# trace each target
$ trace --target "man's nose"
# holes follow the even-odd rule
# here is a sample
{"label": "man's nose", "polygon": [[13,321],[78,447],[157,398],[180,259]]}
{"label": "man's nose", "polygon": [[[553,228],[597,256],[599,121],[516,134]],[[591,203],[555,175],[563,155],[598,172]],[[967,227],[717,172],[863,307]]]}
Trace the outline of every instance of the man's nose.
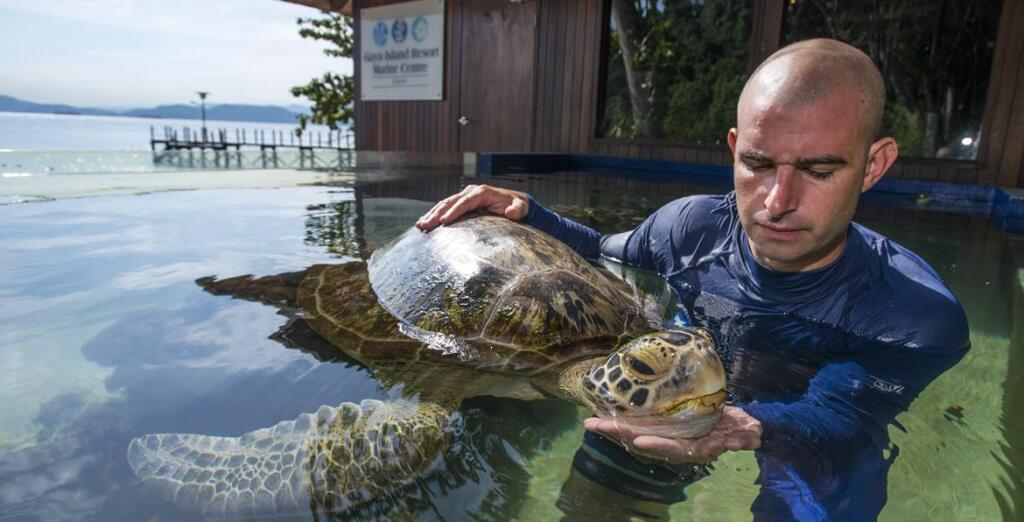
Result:
{"label": "man's nose", "polygon": [[795,210],[799,203],[799,173],[792,167],[788,165],[782,165],[777,168],[773,183],[765,200],[765,206],[772,218],[779,218]]}

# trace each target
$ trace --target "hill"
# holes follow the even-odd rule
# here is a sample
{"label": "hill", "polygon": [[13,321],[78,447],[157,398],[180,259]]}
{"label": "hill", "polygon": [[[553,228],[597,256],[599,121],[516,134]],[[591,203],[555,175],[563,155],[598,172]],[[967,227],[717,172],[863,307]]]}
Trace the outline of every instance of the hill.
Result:
{"label": "hill", "polygon": [[25,101],[9,96],[0,95],[0,111],[66,114],[107,115],[117,115],[117,112],[100,109],[84,108],[58,104],[43,104]]}
{"label": "hill", "polygon": [[[0,95],[0,111],[13,112],[44,113],[79,115],[125,116],[134,117],[199,120],[201,117],[199,107],[194,105],[176,104],[120,111],[78,107],[60,104],[44,104],[27,101],[8,96]],[[282,107],[263,105],[229,104],[207,106],[206,115],[208,120],[280,123],[295,123],[298,114]]]}

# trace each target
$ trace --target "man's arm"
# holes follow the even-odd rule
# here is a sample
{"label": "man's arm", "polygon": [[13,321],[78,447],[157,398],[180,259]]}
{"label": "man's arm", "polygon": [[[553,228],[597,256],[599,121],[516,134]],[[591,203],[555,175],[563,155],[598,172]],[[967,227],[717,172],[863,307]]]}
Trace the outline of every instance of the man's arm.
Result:
{"label": "man's arm", "polygon": [[[458,193],[440,201],[416,222],[417,229],[428,232],[439,226],[453,223],[467,213],[478,210],[489,212],[516,221],[521,221],[560,240],[585,257],[593,259],[603,255],[621,262],[644,268],[652,268],[643,262],[651,256],[641,256],[645,251],[635,245],[627,251],[634,255],[630,257],[624,256],[626,243],[633,233],[629,232],[605,237],[598,231],[559,215],[542,205],[526,193],[484,185],[470,185]],[[645,241],[636,244],[647,245]]]}
{"label": "man's arm", "polygon": [[606,235],[555,213],[530,198],[530,211],[524,222],[560,240],[585,257],[590,258],[604,257],[614,262],[656,272],[666,277],[678,268],[677,264],[702,247],[698,243],[716,235],[689,234],[689,227],[694,225],[692,217],[695,210],[692,197],[677,199],[663,206],[649,216],[633,230]]}

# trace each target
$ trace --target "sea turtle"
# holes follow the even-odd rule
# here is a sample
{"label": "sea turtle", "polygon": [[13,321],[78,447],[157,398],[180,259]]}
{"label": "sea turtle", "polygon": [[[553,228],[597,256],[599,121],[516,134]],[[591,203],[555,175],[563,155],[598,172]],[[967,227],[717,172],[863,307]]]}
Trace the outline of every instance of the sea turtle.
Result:
{"label": "sea turtle", "polygon": [[365,400],[361,404],[345,403],[233,438],[185,434],[149,434],[131,441],[127,461],[138,476],[172,502],[216,518],[275,513],[298,509],[340,513],[351,505],[375,498],[424,473],[444,450],[452,435],[451,420],[462,399],[483,394],[528,399],[558,397],[586,407],[602,416],[622,416],[648,433],[677,437],[697,437],[709,432],[722,413],[726,377],[709,334],[698,328],[659,330],[647,318],[628,284],[589,263],[560,242],[525,225],[492,216],[475,216],[425,234],[413,228],[363,262],[313,266],[305,271],[254,279],[249,276],[198,282],[208,291],[280,305],[296,312],[324,339],[369,367],[381,384],[401,390],[396,401]]}

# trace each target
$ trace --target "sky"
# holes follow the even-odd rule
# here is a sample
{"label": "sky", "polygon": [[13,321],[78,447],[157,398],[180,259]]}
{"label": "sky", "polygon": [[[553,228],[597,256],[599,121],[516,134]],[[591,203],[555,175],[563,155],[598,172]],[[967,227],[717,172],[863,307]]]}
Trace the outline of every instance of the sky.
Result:
{"label": "sky", "polygon": [[0,94],[35,102],[119,109],[196,101],[196,91],[210,91],[208,103],[236,103],[284,105],[308,103],[291,95],[288,90],[328,71],[351,74],[352,62],[323,55],[323,43],[300,38],[295,18],[319,15],[316,9],[274,0],[0,0]]}

